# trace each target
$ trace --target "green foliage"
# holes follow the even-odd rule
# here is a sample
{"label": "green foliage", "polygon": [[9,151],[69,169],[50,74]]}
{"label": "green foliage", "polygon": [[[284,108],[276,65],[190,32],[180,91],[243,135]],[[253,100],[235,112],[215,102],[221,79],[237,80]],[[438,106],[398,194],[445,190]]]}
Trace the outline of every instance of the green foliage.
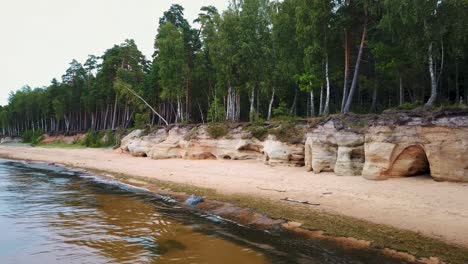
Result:
{"label": "green foliage", "polygon": [[401,105],[397,107],[396,108],[396,109],[401,110],[412,110],[417,108],[423,106],[423,103],[421,101],[417,101],[414,103],[406,102]]}
{"label": "green foliage", "polygon": [[93,130],[89,130],[85,135],[81,144],[87,147],[96,148],[106,147],[110,147],[115,145],[117,141],[115,136],[112,130],[108,129],[108,130],[102,132],[98,132]]}
{"label": "green foliage", "polygon": [[81,149],[86,147],[80,143],[82,142],[75,142],[72,144],[68,144],[61,140],[57,140],[52,143],[48,144],[40,144],[38,145],[42,148],[55,148],[74,149]]}
{"label": "green foliage", "polygon": [[35,131],[31,130],[27,130],[24,132],[23,133],[21,137],[23,143],[29,143],[33,145],[37,145],[38,144],[42,141],[44,137],[43,135],[44,133],[42,129],[36,129]]}
{"label": "green foliage", "polygon": [[290,116],[290,112],[288,107],[285,102],[281,102],[278,106],[277,108],[273,109],[273,116],[276,117],[283,117]]}
{"label": "green foliage", "polygon": [[161,97],[164,99],[175,99],[184,96],[184,85],[189,69],[186,60],[186,53],[183,33],[178,30],[177,27],[170,22],[167,22],[159,27],[158,35],[156,39],[155,46],[158,50],[158,64],[160,83],[162,87]]}
{"label": "green foliage", "polygon": [[[175,123],[255,121],[266,114],[270,105],[278,107],[272,111],[274,119],[283,121],[295,118],[290,116],[310,117],[312,106],[309,91],[314,92],[314,108],[318,108],[320,100],[320,87],[324,87],[323,98],[327,103],[325,114],[341,111],[341,101],[349,101],[348,109],[352,100],[343,100],[344,91],[354,86],[352,111],[356,113],[380,112],[385,109],[411,109],[417,106],[406,103],[400,106],[400,79],[403,102],[426,102],[430,94],[441,105],[468,103],[468,85],[466,75],[468,68],[468,18],[465,14],[468,7],[467,0],[401,0],[373,1],[289,0],[279,1],[246,0],[233,2],[221,13],[212,6],[202,7],[193,27],[186,18],[182,5],[173,5],[162,15],[154,44],[154,54],[149,62],[131,39],[113,46],[98,56],[90,55],[84,64],[73,59],[60,80],[53,79],[49,85],[39,88],[24,87],[10,94],[8,104],[0,108],[0,133],[7,135],[18,136],[39,126],[47,129],[46,133],[63,133],[81,130],[102,130],[134,127],[143,128],[151,119],[157,124],[163,124],[162,118]],[[357,63],[358,48],[364,28],[367,28],[361,63]],[[431,59],[435,73],[430,84],[428,66]],[[149,106],[162,117],[148,110]],[[437,110],[435,106],[424,111]],[[344,69],[348,69],[346,81]],[[360,69],[354,76],[354,69]]]}
{"label": "green foliage", "polygon": [[225,115],[224,108],[219,98],[217,97],[215,97],[210,105],[210,107],[208,111],[208,121],[211,122],[216,123],[223,122],[225,119]]}
{"label": "green foliage", "polygon": [[279,141],[292,144],[298,144],[303,142],[305,134],[303,129],[297,127],[296,124],[287,122],[283,122],[277,127],[269,130],[269,134],[271,134],[275,136]]}
{"label": "green foliage", "polygon": [[147,113],[141,113],[143,114],[137,113],[136,112],[135,117],[134,128],[137,129],[142,129],[146,127],[146,126],[150,121],[150,119]]}
{"label": "green foliage", "polygon": [[208,133],[211,138],[216,139],[226,136],[229,132],[229,130],[224,123],[212,123],[208,125],[207,130]]}
{"label": "green foliage", "polygon": [[262,141],[265,140],[268,135],[269,130],[268,129],[267,127],[259,125],[252,125],[245,128],[245,130],[249,132],[252,136]]}
{"label": "green foliage", "polygon": [[100,140],[99,133],[93,130],[89,130],[83,139],[82,144],[87,147],[96,148],[97,148],[101,147],[101,143]]}
{"label": "green foliage", "polygon": [[106,130],[104,135],[102,139],[101,140],[101,145],[105,147],[110,147],[115,145],[116,143],[116,139],[114,133],[113,134],[112,130],[108,129],[109,130]]}

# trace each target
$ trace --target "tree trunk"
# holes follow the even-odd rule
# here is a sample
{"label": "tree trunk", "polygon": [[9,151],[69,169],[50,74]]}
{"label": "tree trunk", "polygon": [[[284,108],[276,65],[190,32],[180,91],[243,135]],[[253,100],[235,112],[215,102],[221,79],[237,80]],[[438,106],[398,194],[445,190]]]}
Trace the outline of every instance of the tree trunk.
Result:
{"label": "tree trunk", "polygon": [[326,72],[326,96],[324,109],[322,112],[322,114],[326,116],[327,115],[329,114],[329,110],[330,94],[331,93],[330,88],[329,69],[329,64],[328,55],[326,55],[325,74]]}
{"label": "tree trunk", "polygon": [[356,90],[359,74],[359,70],[362,58],[363,50],[365,45],[367,29],[367,20],[364,25],[363,31],[362,34],[361,42],[355,67],[353,79],[350,90],[344,109],[343,113],[348,113],[350,110],[354,94]]}
{"label": "tree trunk", "polygon": [[341,112],[344,112],[344,109],[348,94],[349,76],[349,68],[350,56],[349,37],[349,31],[345,29],[345,66],[344,79],[343,96],[341,106]]}
{"label": "tree trunk", "polygon": [[[155,114],[168,126],[168,122],[153,108],[150,104],[134,91],[132,89],[128,88],[126,89],[129,91],[135,96],[139,99]],[[132,115],[130,116],[133,116],[133,112]]]}
{"label": "tree trunk", "polygon": [[455,92],[456,96],[455,101],[458,105],[459,102],[462,103],[462,101],[460,97],[459,84],[459,73],[458,62],[456,62],[455,65]]}
{"label": "tree trunk", "polygon": [[259,97],[260,93],[258,86],[256,89],[257,93],[256,91],[256,111],[258,117],[260,114],[260,101]]}
{"label": "tree trunk", "polygon": [[298,90],[299,89],[295,88],[295,93],[292,106],[290,110],[290,114],[292,115],[296,115],[297,113],[296,108],[297,100]]}
{"label": "tree trunk", "polygon": [[104,120],[103,126],[102,128],[103,130],[107,129],[108,123],[108,118],[109,108],[109,104],[107,104],[106,109]]}
{"label": "tree trunk", "polygon": [[255,117],[255,104],[254,106],[255,98],[255,90],[256,89],[252,88],[250,100],[250,105],[249,118],[251,122],[254,121]]}
{"label": "tree trunk", "polygon": [[403,83],[401,75],[400,74],[399,81],[399,104],[400,106],[403,105],[404,101],[404,94]]}
{"label": "tree trunk", "polygon": [[428,62],[429,70],[431,81],[431,95],[427,102],[426,102],[425,106],[429,107],[433,106],[437,97],[437,83],[436,76],[434,71],[433,52],[433,43],[431,42],[428,49]]}
{"label": "tree trunk", "polygon": [[319,111],[318,115],[321,116],[323,111],[323,89],[324,91],[323,87],[323,83],[320,88],[320,96],[319,107]]}
{"label": "tree trunk", "polygon": [[64,119],[66,130],[66,132],[69,132],[70,120],[66,115],[64,115]]}
{"label": "tree trunk", "polygon": [[115,124],[117,116],[117,112],[118,98],[116,94],[115,98],[113,112],[112,124],[111,127],[113,131],[115,128]]}
{"label": "tree trunk", "polygon": [[186,84],[186,89],[185,94],[186,98],[185,107],[185,117],[187,121],[190,120],[190,107],[191,109],[190,102],[190,83],[188,78],[187,77]]}
{"label": "tree trunk", "polygon": [[273,87],[272,90],[272,95],[269,103],[268,112],[267,120],[270,121],[272,114],[272,109],[274,101],[275,95],[275,87]]}
{"label": "tree trunk", "polygon": [[235,94],[236,98],[236,105],[235,120],[237,123],[240,119],[240,114],[241,108],[240,97],[240,93],[237,89]]}
{"label": "tree trunk", "polygon": [[232,87],[229,82],[228,86],[228,90],[226,106],[226,117],[225,117],[227,121],[232,122],[234,121],[234,115],[235,99],[236,101],[235,97],[234,92]]}
{"label": "tree trunk", "polygon": [[373,112],[376,112],[377,110],[377,87],[375,84],[374,86],[372,98],[372,107],[371,107]]}
{"label": "tree trunk", "polygon": [[204,125],[205,122],[204,115],[202,109],[202,108],[198,100],[197,101],[198,107],[200,114],[201,120]]}
{"label": "tree trunk", "polygon": [[177,104],[176,119],[176,123],[178,123],[182,121],[181,115],[182,113],[181,114],[182,109],[180,97],[178,95],[177,100]]}
{"label": "tree trunk", "polygon": [[314,96],[313,90],[311,90],[310,93],[310,111],[311,117],[315,117],[315,111]]}

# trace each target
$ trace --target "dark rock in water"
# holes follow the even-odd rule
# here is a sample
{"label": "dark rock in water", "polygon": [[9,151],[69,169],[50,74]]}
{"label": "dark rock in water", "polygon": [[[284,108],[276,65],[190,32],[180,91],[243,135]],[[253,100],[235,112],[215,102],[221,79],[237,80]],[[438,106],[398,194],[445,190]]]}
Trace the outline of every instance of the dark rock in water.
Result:
{"label": "dark rock in water", "polygon": [[190,206],[195,206],[203,202],[205,200],[202,197],[193,195],[189,197],[185,202],[185,204],[189,205]]}

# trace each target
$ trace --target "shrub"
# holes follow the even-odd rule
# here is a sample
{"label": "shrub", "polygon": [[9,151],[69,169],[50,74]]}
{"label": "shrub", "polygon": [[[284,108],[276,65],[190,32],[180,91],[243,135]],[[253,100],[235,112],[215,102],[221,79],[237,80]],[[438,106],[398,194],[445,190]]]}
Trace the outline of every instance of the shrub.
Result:
{"label": "shrub", "polygon": [[24,131],[21,137],[23,142],[26,143],[31,143],[32,145],[36,145],[40,143],[43,139],[43,131],[42,129],[38,129],[34,131],[30,130],[26,130],[25,133]]}
{"label": "shrub", "polygon": [[208,112],[208,121],[211,122],[216,123],[223,122],[225,118],[225,114],[223,105],[221,101],[218,97],[215,97],[210,105]]}
{"label": "shrub", "polygon": [[279,127],[272,129],[270,129],[269,133],[276,136],[277,139],[282,142],[293,144],[297,144],[302,142],[304,138],[304,130],[299,128],[293,123],[282,123]]}
{"label": "shrub", "polygon": [[263,124],[265,121],[257,111],[254,111],[249,114],[250,120],[252,123],[259,124]]}
{"label": "shrub", "polygon": [[87,147],[96,148],[102,147],[101,146],[101,144],[99,135],[96,131],[92,130],[89,130],[86,134],[83,140],[82,144]]}
{"label": "shrub", "polygon": [[126,135],[126,129],[121,127],[119,127],[115,133],[114,136],[115,141],[114,148],[115,148],[119,147],[121,143],[121,139]]}
{"label": "shrub", "polygon": [[149,115],[145,113],[141,114],[137,113],[135,116],[134,128],[139,129],[141,129],[145,127],[150,121]]}
{"label": "shrub", "polygon": [[26,130],[26,132],[25,130],[21,136],[22,140],[23,143],[30,143],[32,138],[33,131],[31,130]]}
{"label": "shrub", "polygon": [[273,116],[276,117],[281,117],[290,116],[290,113],[289,108],[288,108],[286,103],[284,102],[280,102],[279,106],[277,108],[273,109]]}
{"label": "shrub", "polygon": [[198,134],[198,127],[195,127],[189,131],[184,137],[185,142],[186,141],[189,141],[196,138]]}
{"label": "shrub", "polygon": [[208,125],[207,130],[208,133],[213,139],[217,139],[227,135],[229,131],[225,124],[219,123],[212,123]]}
{"label": "shrub", "polygon": [[82,145],[93,148],[108,147],[113,146],[117,143],[114,133],[109,129],[104,132],[97,132],[93,130],[89,130],[86,134],[82,141]]}
{"label": "shrub", "polygon": [[420,102],[419,100],[414,103],[406,102],[396,108],[396,109],[401,110],[412,110],[423,105],[421,101]]}
{"label": "shrub", "polygon": [[116,139],[112,130],[108,129],[109,130],[106,130],[104,137],[102,139],[101,146],[110,147],[115,145],[116,143]]}
{"label": "shrub", "polygon": [[251,135],[259,140],[263,141],[267,136],[268,134],[268,129],[265,127],[263,126],[253,125],[245,128],[245,130],[249,132]]}

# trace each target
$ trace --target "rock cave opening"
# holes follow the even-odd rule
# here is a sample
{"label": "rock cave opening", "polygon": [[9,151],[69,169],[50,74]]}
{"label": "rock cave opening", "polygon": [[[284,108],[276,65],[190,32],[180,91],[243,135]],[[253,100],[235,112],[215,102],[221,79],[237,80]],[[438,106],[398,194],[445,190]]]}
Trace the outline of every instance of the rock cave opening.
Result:
{"label": "rock cave opening", "polygon": [[431,176],[430,164],[425,151],[423,147],[419,145],[413,145],[404,149],[397,157],[393,163],[387,174],[392,177],[400,177],[423,176]]}
{"label": "rock cave opening", "polygon": [[244,145],[237,149],[241,152],[252,153],[262,153],[263,147],[261,145],[251,144],[250,143],[245,145]]}

